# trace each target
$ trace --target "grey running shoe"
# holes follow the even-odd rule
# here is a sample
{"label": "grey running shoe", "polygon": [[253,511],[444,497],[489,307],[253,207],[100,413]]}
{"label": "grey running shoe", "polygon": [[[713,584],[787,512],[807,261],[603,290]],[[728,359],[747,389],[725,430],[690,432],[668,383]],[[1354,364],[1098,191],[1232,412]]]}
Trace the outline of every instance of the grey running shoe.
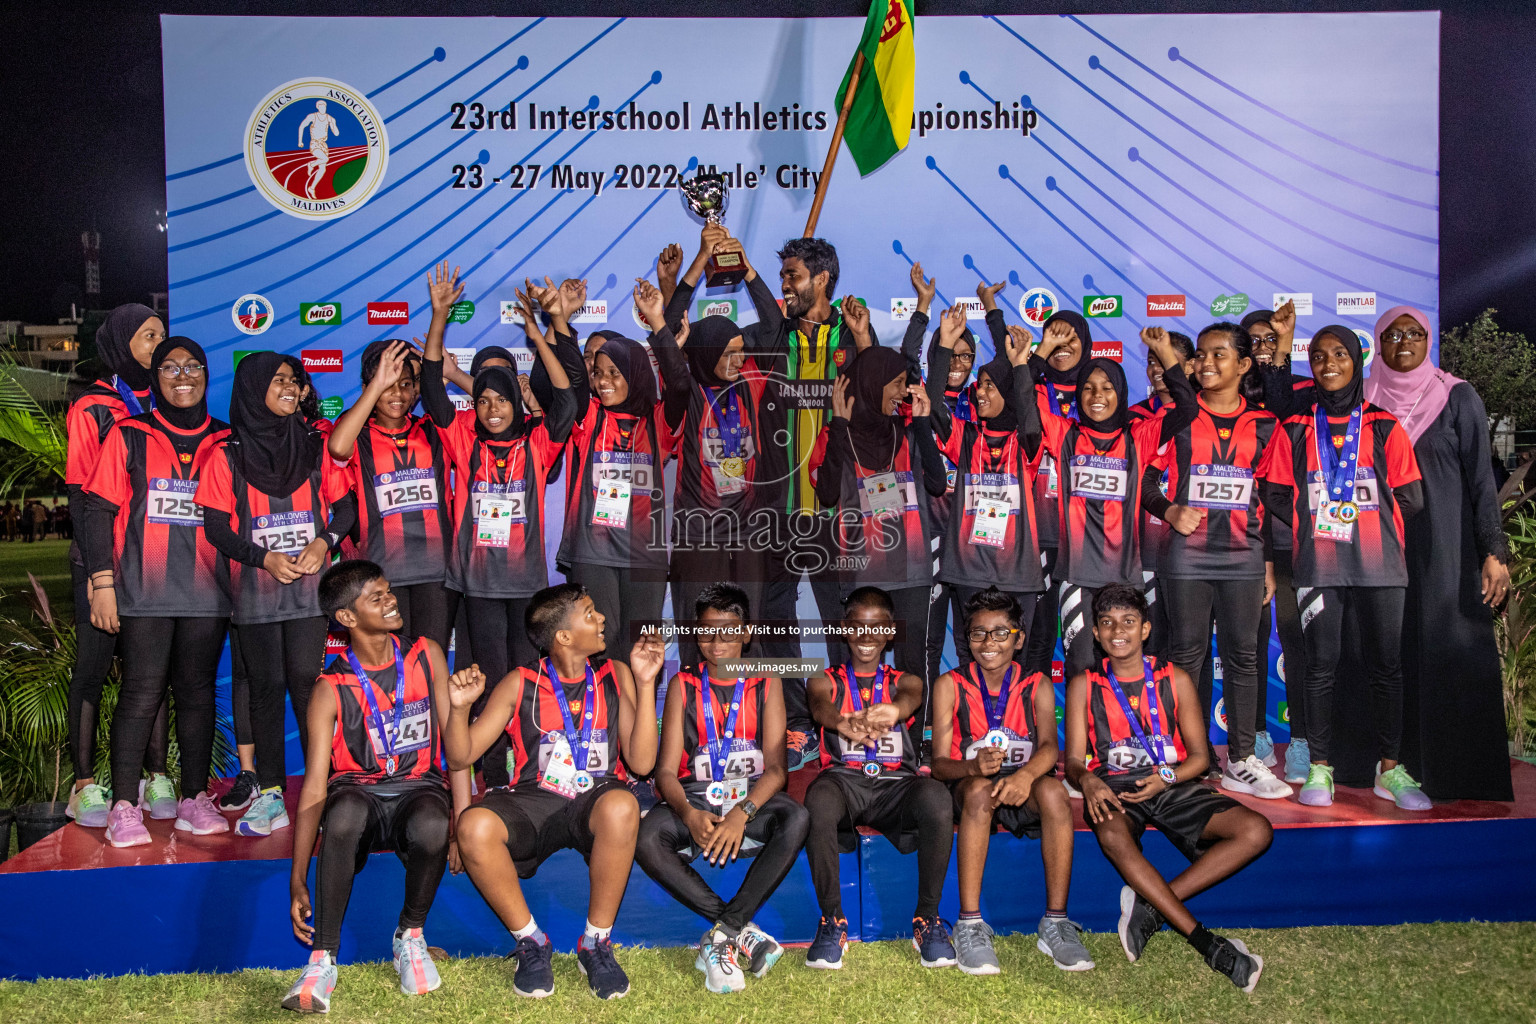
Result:
{"label": "grey running shoe", "polygon": [[962,972],[972,975],[994,975],[1000,973],[1000,966],[992,941],[994,932],[985,921],[980,919],[962,919],[954,926],[953,941],[957,957],[957,965]]}
{"label": "grey running shoe", "polygon": [[1078,924],[1066,918],[1054,918],[1044,915],[1038,925],[1037,948],[1052,958],[1058,968],[1065,971],[1078,972],[1094,969],[1095,964],[1082,941],[1082,931]]}
{"label": "grey running shoe", "polygon": [[1245,993],[1252,993],[1258,983],[1263,966],[1263,958],[1249,952],[1243,941],[1217,936],[1205,959],[1212,969],[1226,976]]}
{"label": "grey running shoe", "polygon": [[1120,899],[1121,913],[1118,929],[1123,948],[1129,960],[1133,963],[1139,959],[1146,944],[1166,923],[1160,913],[1128,886],[1123,886]]}

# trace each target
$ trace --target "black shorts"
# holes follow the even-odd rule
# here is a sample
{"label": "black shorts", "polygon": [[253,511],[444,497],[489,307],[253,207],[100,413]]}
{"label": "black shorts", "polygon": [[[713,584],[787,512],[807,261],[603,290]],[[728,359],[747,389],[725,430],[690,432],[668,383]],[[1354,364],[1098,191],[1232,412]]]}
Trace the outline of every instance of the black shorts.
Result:
{"label": "black shorts", "polygon": [[[738,855],[738,859],[756,856],[772,838],[771,830],[775,823],[775,815],[765,812],[779,809],[786,803],[799,808],[798,802],[780,790],[772,796],[759,809],[759,813],[746,823],[743,830],[743,842]],[[662,824],[669,817],[676,820],[674,849],[682,859],[692,863],[702,853],[693,844],[691,834],[673,809],[664,801],[659,801],[645,816],[648,822],[654,818],[657,824]],[[681,783],[690,806],[709,813],[718,813],[718,808],[710,804],[706,796],[707,783]]]}
{"label": "black shorts", "polygon": [[578,851],[585,859],[590,860],[594,839],[590,826],[590,817],[597,798],[613,789],[630,792],[622,780],[606,776],[597,780],[593,789],[572,799],[539,788],[536,782],[508,789],[495,789],[487,793],[478,806],[490,810],[500,818],[508,832],[508,848],[520,878],[531,878],[541,863],[558,850],[569,848]]}
{"label": "black shorts", "polygon": [[[1144,803],[1124,804],[1125,816],[1133,837],[1140,844],[1141,836],[1149,824],[1155,827],[1192,863],[1207,846],[1201,837],[1211,817],[1226,810],[1241,806],[1238,802],[1209,788],[1199,780],[1191,780],[1171,786]],[[1139,772],[1130,776],[1121,776],[1105,780],[1117,794],[1134,788],[1137,781],[1149,773]]]}
{"label": "black shorts", "polygon": [[[1018,806],[1001,805],[995,808],[992,819],[994,826],[1000,826],[1018,838],[1028,838],[1038,840],[1042,834],[1041,819],[1038,813],[1028,807],[1027,802]],[[963,808],[960,796],[960,779],[948,784],[953,798],[955,819],[958,824],[962,816]]]}
{"label": "black shorts", "polygon": [[844,854],[857,850],[859,827],[868,827],[883,834],[902,855],[916,851],[918,840],[918,823],[909,810],[915,804],[911,797],[922,787],[943,787],[944,783],[927,776],[912,774],[886,774],[873,778],[851,769],[834,767],[820,773],[807,790],[806,803],[810,802],[812,793],[818,786],[835,785],[843,794],[847,812],[838,827],[839,849]]}
{"label": "black shorts", "polygon": [[368,802],[367,830],[358,845],[358,862],[355,870],[360,871],[370,853],[392,850],[403,857],[406,851],[402,849],[409,819],[422,812],[440,815],[446,832],[452,819],[451,796],[449,789],[441,779],[423,779],[405,781],[383,782],[374,784],[340,781],[329,785],[319,827],[322,835],[326,833],[326,819],[332,803],[340,797],[355,799],[360,796]]}

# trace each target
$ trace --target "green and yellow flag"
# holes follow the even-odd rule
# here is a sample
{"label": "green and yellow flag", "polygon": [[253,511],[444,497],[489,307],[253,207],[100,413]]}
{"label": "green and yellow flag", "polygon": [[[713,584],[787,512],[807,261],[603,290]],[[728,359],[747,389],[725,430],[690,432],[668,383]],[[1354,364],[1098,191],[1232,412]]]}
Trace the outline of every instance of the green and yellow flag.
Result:
{"label": "green and yellow flag", "polygon": [[872,0],[858,51],[839,88],[836,103],[840,111],[859,55],[863,55],[864,63],[845,128],[845,139],[862,176],[874,171],[908,144],[913,113],[915,74],[913,0]]}

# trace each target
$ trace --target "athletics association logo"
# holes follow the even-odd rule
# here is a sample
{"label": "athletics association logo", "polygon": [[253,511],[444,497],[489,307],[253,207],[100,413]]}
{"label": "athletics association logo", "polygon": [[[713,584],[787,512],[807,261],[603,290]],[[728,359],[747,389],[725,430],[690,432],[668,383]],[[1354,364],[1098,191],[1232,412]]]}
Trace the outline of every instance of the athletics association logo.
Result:
{"label": "athletics association logo", "polygon": [[388,139],[382,117],[363,94],[336,80],[316,77],[290,81],[272,92],[253,110],[245,131],[245,162],[253,184],[274,205],[293,216],[312,219],[332,219],[353,212],[372,196],[384,178],[388,156]]}
{"label": "athletics association logo", "polygon": [[1056,312],[1058,305],[1056,296],[1046,288],[1032,288],[1020,299],[1019,306],[1020,315],[1029,325],[1040,328],[1048,318]]}
{"label": "athletics association logo", "polygon": [[259,294],[247,294],[240,297],[231,308],[232,321],[238,330],[247,335],[260,335],[271,327],[274,319],[274,308],[271,302]]}

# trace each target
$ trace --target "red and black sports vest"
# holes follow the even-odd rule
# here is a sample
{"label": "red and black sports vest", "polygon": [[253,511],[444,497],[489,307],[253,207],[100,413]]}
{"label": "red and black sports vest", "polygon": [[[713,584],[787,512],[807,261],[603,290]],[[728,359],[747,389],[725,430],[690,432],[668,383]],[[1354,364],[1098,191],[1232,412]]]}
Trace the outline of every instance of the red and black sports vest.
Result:
{"label": "red and black sports vest", "polygon": [[[1038,685],[1050,686],[1049,681],[1039,672],[1026,675],[1015,661],[1010,667],[1017,676],[1011,685],[1007,703],[1002,712],[1001,727],[1007,735],[1008,742],[1002,774],[1010,774],[1030,759],[1037,744],[1037,727],[1034,701]],[[956,670],[949,673],[955,685],[955,697],[950,758],[957,761],[971,759],[990,730],[984,696],[985,682],[981,667],[972,661],[963,671]],[[989,698],[1000,696],[986,691]],[[1053,720],[1048,727],[1056,728]]]}
{"label": "red and black sports vest", "polygon": [[[898,722],[877,746],[876,757],[882,764],[881,777],[914,774],[917,768],[917,753],[907,722]],[[821,762],[824,769],[862,771],[867,755],[866,747],[850,745],[835,729],[822,729]],[[843,715],[855,713],[856,709],[849,690],[847,665],[838,665],[824,671],[834,684],[833,704]],[[857,676],[860,700],[859,707],[868,709],[876,676],[872,674]],[[887,665],[884,689],[885,702],[893,704],[901,672]]]}
{"label": "red and black sports vest", "polygon": [[352,485],[359,502],[359,535],[356,554],[380,565],[393,586],[444,582],[447,574],[447,560],[451,542],[453,497],[449,486],[447,457],[437,428],[428,417],[411,417],[406,427],[398,432],[385,431],[370,420],[356,441]]}
{"label": "red and black sports vest", "polygon": [[[1088,768],[1101,776],[1108,777],[1152,769],[1155,763],[1135,735],[1100,664],[1087,669],[1087,690]],[[1166,744],[1171,743],[1175,756],[1168,763],[1175,766],[1187,758],[1187,752],[1178,724],[1178,700],[1170,664],[1153,658],[1153,678],[1156,686],[1161,732]],[[1154,742],[1144,694],[1145,679],[1119,681],[1148,741]]]}
{"label": "red and black sports vest", "polygon": [[[748,677],[732,735],[727,741],[724,732],[736,683],[735,677],[723,680],[712,677],[710,685],[717,739],[728,747],[726,777],[756,777],[762,774],[765,764],[760,733],[767,682],[767,677]],[[684,687],[683,726],[683,753],[678,773],[679,781],[713,781],[712,757],[706,741],[708,734],[704,713],[701,677],[693,672],[679,671],[673,683]]]}
{"label": "red and black sports vest", "polygon": [[[388,775],[383,744],[365,697],[344,653],[332,659],[319,679],[331,687],[335,697],[337,712],[332,744],[330,783],[343,782],[367,784],[425,779],[446,785],[440,768],[440,736],[432,700],[432,673],[426,638],[403,638],[401,644],[405,667],[405,684],[402,715],[395,745],[396,771]],[[363,665],[376,703],[388,729],[393,727],[396,666],[392,663],[379,667]]]}
{"label": "red and black sports vest", "polygon": [[[505,729],[510,739],[513,763],[510,773],[512,786],[536,786],[543,768],[564,728],[563,720],[546,667],[546,660],[542,658],[535,667],[519,668],[513,704],[514,711]],[[620,757],[619,731],[620,691],[611,660],[597,659],[591,662],[596,682],[593,728],[586,769],[595,778],[626,776]],[[560,678],[575,726],[580,730],[584,713],[585,673],[572,680]]]}

